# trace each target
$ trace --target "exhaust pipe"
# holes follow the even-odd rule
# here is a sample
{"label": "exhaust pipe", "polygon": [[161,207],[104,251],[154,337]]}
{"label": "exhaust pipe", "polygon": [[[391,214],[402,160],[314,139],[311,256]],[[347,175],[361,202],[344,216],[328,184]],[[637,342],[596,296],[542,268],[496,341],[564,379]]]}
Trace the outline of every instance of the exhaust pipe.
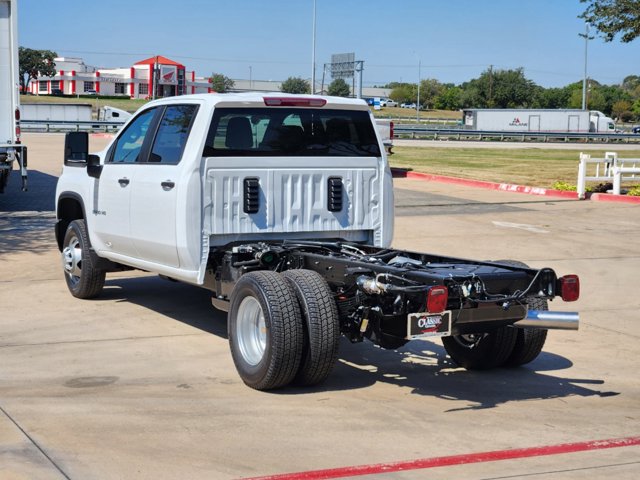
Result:
{"label": "exhaust pipe", "polygon": [[534,310],[528,310],[527,315],[523,320],[518,321],[513,324],[514,327],[523,328],[553,329],[562,330],[578,330],[579,326],[579,312],[565,312]]}

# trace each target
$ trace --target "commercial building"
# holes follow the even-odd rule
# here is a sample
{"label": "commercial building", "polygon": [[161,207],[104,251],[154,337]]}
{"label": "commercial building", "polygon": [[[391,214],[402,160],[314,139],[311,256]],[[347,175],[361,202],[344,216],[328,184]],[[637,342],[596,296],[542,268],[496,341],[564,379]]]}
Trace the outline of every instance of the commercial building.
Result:
{"label": "commercial building", "polygon": [[[213,91],[207,77],[196,77],[195,71],[189,71],[183,64],[162,56],[155,56],[137,62],[130,67],[118,68],[99,68],[85,64],[83,59],[74,57],[60,57],[54,59],[57,71],[54,77],[41,77],[31,82],[27,90],[33,95],[81,95],[124,96],[136,99],[146,99],[198,93],[209,93]],[[252,80],[237,79],[232,90],[238,92],[249,91],[280,92],[281,81]],[[363,87],[363,97],[388,97],[390,89]],[[317,85],[315,89],[318,93],[323,86],[326,91],[328,84]]]}
{"label": "commercial building", "polygon": [[111,96],[119,95],[145,99],[195,93],[206,93],[211,91],[208,79],[196,76],[194,71],[188,71],[184,65],[162,56],[155,56],[140,61],[129,67],[123,68],[97,68],[85,64],[81,58],[63,57],[55,58],[57,74],[52,77],[41,77],[31,82],[29,92],[36,95],[49,95],[53,94],[74,95],[91,94]]}

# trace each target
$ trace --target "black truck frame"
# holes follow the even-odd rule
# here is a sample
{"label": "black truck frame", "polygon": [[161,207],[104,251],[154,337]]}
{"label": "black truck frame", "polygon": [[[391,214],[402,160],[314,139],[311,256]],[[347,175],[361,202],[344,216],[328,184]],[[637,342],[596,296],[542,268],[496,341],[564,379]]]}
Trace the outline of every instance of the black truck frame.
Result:
{"label": "black truck frame", "polygon": [[[361,342],[365,337],[383,348],[396,349],[413,339],[424,337],[442,337],[445,348],[454,361],[465,368],[478,369],[521,365],[535,359],[542,349],[548,329],[578,329],[578,313],[548,312],[547,302],[559,296],[566,301],[578,300],[580,280],[574,274],[559,278],[551,268],[533,269],[511,260],[482,262],[394,249],[386,249],[339,241],[292,241],[238,243],[212,249],[204,286],[214,292],[213,302],[216,307],[229,312],[229,337],[236,367],[246,384],[259,389],[275,388],[292,382],[304,385],[318,384],[328,376],[337,354],[337,338],[341,333],[352,342]],[[290,373],[269,375],[269,363],[290,365]],[[278,334],[288,338],[288,346],[278,346]],[[287,359],[291,349],[300,359]],[[302,323],[288,317],[303,318]]]}

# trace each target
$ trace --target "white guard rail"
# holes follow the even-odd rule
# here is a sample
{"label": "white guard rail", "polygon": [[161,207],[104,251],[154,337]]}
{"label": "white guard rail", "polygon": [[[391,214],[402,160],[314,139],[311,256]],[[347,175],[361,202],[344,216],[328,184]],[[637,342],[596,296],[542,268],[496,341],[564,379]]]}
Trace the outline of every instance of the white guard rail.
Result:
{"label": "white guard rail", "polygon": [[622,181],[640,182],[640,159],[619,159],[617,152],[606,152],[604,158],[591,158],[591,155],[585,154],[581,152],[578,173],[577,190],[578,198],[584,199],[586,194],[586,181],[612,182],[613,186],[613,194],[620,195]]}

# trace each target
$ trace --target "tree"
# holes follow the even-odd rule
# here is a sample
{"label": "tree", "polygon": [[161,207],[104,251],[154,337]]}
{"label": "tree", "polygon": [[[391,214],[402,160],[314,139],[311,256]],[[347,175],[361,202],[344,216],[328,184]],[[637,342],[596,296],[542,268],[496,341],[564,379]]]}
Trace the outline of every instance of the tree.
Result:
{"label": "tree", "polygon": [[301,94],[310,93],[310,86],[309,82],[299,77],[289,77],[282,83],[280,88],[281,92],[295,94]]}
{"label": "tree", "polygon": [[611,113],[613,117],[618,119],[624,122],[631,120],[633,116],[632,110],[632,106],[630,102],[625,100],[619,100],[613,104]]}
{"label": "tree", "polygon": [[462,106],[462,89],[458,87],[454,86],[448,86],[435,100],[435,107],[439,109],[454,110],[459,110]]}
{"label": "tree", "polygon": [[488,108],[527,108],[531,106],[538,87],[524,76],[523,68],[512,70],[494,70],[490,67],[477,78],[463,84],[462,87],[464,91],[463,98],[463,107]]}
{"label": "tree", "polygon": [[533,103],[533,107],[547,109],[558,109],[567,108],[572,91],[566,87],[564,88],[540,88],[536,95]]}
{"label": "tree", "polygon": [[24,47],[19,47],[19,66],[21,90],[25,92],[31,81],[41,76],[53,77],[56,73],[54,58],[58,56],[57,53],[49,50],[37,50]]}
{"label": "tree", "polygon": [[420,81],[420,101],[421,105],[428,109],[433,107],[435,102],[436,98],[443,93],[445,89],[444,85],[435,79],[425,79]]}
{"label": "tree", "polygon": [[232,79],[222,74],[217,73],[213,73],[211,77],[208,80],[211,85],[211,88],[216,92],[221,93],[225,93],[234,87],[235,83]]}
{"label": "tree", "polygon": [[349,84],[343,79],[339,78],[332,81],[329,85],[327,91],[328,95],[343,97],[347,97],[351,94]]}
{"label": "tree", "polygon": [[637,0],[581,0],[582,3],[589,3],[586,9],[580,17],[597,28],[603,35],[605,41],[609,42],[613,40],[617,34],[621,34],[621,40],[624,44],[630,42],[640,35],[640,2]]}
{"label": "tree", "polygon": [[390,95],[389,95],[391,99],[401,104],[404,103],[411,103],[416,102],[417,96],[417,84],[401,83],[394,83]]}

